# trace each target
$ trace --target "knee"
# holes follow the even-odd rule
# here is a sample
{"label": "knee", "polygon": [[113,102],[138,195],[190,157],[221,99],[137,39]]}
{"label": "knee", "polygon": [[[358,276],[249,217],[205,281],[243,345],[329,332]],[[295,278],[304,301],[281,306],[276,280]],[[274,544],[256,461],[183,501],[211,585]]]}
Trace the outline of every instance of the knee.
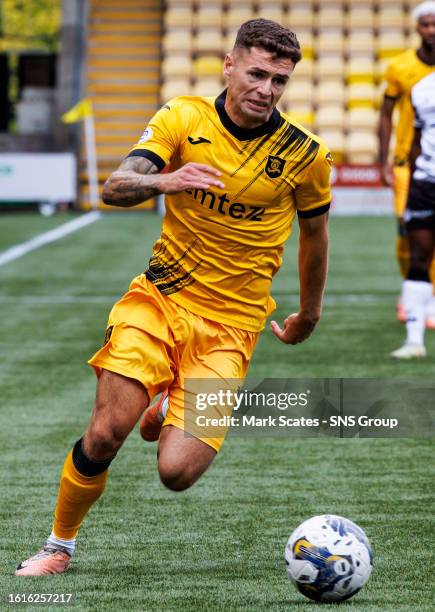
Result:
{"label": "knee", "polygon": [[158,466],[158,470],[161,481],[164,485],[164,486],[170,490],[178,492],[183,491],[191,487],[197,479],[197,477],[192,469],[189,465],[177,464],[179,465],[173,464],[159,460]]}
{"label": "knee", "polygon": [[90,426],[84,437],[84,449],[87,455],[92,459],[99,461],[113,458],[116,454],[123,443],[123,439],[118,434],[116,430],[105,424]]}

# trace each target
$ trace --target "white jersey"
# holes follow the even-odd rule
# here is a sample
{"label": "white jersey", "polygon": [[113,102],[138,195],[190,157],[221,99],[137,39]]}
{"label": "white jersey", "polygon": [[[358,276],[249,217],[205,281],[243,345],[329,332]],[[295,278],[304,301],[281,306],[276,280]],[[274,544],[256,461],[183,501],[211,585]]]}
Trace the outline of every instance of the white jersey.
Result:
{"label": "white jersey", "polygon": [[435,71],[419,81],[411,90],[411,98],[415,113],[415,127],[421,130],[421,153],[416,161],[416,167],[413,177],[417,180],[427,181],[435,183]]}

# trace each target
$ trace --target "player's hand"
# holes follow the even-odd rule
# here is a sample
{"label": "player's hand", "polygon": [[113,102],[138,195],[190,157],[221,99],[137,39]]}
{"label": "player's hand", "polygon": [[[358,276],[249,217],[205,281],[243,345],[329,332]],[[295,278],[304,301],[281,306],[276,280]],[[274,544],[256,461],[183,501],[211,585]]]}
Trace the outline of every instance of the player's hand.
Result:
{"label": "player's hand", "polygon": [[175,194],[190,188],[199,189],[208,189],[213,186],[223,189],[225,184],[216,177],[222,176],[220,171],[210,166],[193,162],[189,162],[177,170],[173,172],[165,174],[161,174],[159,178],[159,190],[165,194]]}
{"label": "player's hand", "polygon": [[387,163],[387,164],[382,165],[380,169],[381,181],[384,185],[389,187],[393,187],[394,178],[393,174],[393,170],[391,164]]}
{"label": "player's hand", "polygon": [[285,319],[283,328],[280,327],[276,321],[271,321],[271,330],[277,338],[284,343],[293,345],[303,342],[310,336],[314,329],[318,320],[318,317],[307,317],[300,313],[295,313],[290,315]]}

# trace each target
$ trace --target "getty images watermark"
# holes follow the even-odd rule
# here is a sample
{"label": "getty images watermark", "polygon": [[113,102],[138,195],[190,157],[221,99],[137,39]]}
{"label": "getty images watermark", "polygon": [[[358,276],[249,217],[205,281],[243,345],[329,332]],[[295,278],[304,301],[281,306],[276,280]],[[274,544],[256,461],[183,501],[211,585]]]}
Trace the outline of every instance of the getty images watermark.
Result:
{"label": "getty images watermark", "polygon": [[222,438],[228,433],[244,435],[264,435],[310,437],[322,436],[351,437],[426,437],[434,435],[435,382],[418,380],[330,379],[266,379],[259,382],[247,382],[242,386],[240,381],[225,381],[214,379],[191,379],[185,382],[185,431],[198,437]]}

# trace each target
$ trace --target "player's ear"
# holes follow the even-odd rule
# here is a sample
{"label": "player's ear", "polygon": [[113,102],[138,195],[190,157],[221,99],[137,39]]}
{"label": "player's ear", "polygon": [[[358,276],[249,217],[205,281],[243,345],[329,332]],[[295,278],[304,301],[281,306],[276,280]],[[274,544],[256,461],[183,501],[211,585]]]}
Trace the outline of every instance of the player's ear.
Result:
{"label": "player's ear", "polygon": [[229,53],[225,55],[224,66],[224,75],[227,79],[228,78],[230,77],[234,67],[234,59],[233,54]]}

